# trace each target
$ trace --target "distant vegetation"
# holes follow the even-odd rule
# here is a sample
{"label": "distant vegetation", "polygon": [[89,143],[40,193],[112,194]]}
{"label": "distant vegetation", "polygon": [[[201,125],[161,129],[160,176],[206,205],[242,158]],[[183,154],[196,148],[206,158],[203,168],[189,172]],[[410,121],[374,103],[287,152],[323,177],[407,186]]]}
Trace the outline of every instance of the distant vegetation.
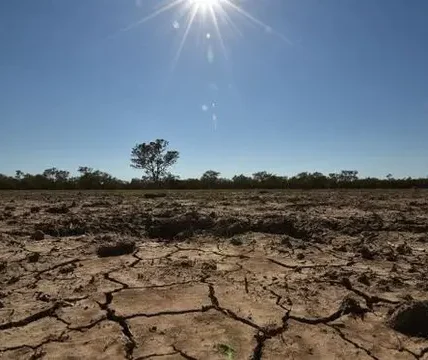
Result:
{"label": "distant vegetation", "polygon": [[107,173],[87,167],[79,167],[78,171],[80,175],[76,177],[71,177],[69,172],[53,168],[45,170],[42,174],[30,174],[17,171],[14,177],[0,174],[0,189],[122,189],[154,189],[158,188],[181,189],[325,189],[348,188],[394,188],[401,189],[417,187],[428,188],[428,178],[381,179],[375,178],[357,178],[357,171],[343,171],[337,174],[324,175],[318,172],[313,173],[303,172],[292,177],[280,176],[263,171],[255,173],[251,176],[237,175],[230,179],[220,177],[220,173],[212,170],[206,172],[199,178],[181,179],[168,173],[161,181],[154,182],[150,179],[133,179],[129,181],[124,181],[116,178]]}
{"label": "distant vegetation", "polygon": [[339,173],[332,173],[325,175],[319,172],[303,172],[291,177],[281,176],[264,171],[256,172],[252,176],[236,175],[232,178],[223,178],[218,171],[208,170],[199,178],[181,179],[167,171],[179,158],[178,151],[167,151],[168,142],[162,139],[158,139],[153,142],[134,145],[131,151],[131,167],[143,170],[144,174],[143,178],[135,178],[130,181],[120,180],[107,173],[83,165],[77,169],[79,176],[71,176],[69,171],[52,168],[44,170],[41,174],[30,174],[17,170],[15,176],[7,176],[0,173],[0,189],[5,190],[45,189],[49,190],[96,189],[156,189],[160,188],[169,189],[326,189],[349,188],[365,189],[378,188],[394,188],[398,189],[415,188],[428,188],[428,178],[409,178],[395,179],[391,174],[387,174],[384,180],[372,177],[364,178],[358,178],[358,171],[352,170],[343,170]]}

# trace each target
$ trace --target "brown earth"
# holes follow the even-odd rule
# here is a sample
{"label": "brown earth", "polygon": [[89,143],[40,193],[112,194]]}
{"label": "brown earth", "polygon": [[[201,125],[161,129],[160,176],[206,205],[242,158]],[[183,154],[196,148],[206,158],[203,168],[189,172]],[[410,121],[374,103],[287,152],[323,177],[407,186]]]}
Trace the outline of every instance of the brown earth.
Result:
{"label": "brown earth", "polygon": [[0,359],[216,359],[220,360],[261,359],[428,359],[428,191],[404,191],[222,192],[218,191],[169,192],[164,196],[150,196],[137,192],[0,192]]}

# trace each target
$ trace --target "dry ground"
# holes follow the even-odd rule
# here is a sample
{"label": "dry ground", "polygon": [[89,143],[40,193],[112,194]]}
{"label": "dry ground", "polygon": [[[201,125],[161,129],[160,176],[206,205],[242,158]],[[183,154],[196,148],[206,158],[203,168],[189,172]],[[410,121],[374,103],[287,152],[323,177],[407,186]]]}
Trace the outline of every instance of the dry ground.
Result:
{"label": "dry ground", "polygon": [[428,359],[428,304],[419,301],[428,300],[428,192],[422,191],[196,192],[168,192],[165,197],[147,197],[145,193],[47,192],[0,192],[0,359],[154,359],[158,360],[209,359],[227,360],[254,359]]}

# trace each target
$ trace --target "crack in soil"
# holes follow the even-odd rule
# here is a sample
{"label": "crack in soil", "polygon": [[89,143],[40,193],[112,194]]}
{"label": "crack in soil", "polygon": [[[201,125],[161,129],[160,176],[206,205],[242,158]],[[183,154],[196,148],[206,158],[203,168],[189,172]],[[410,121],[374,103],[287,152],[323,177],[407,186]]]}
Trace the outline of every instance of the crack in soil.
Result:
{"label": "crack in soil", "polygon": [[179,310],[175,311],[167,311],[169,310],[153,313],[137,313],[122,317],[122,318],[127,320],[139,317],[145,317],[149,318],[153,317],[169,315],[179,315],[197,313],[203,313],[215,308],[214,306],[208,305],[198,309]]}
{"label": "crack in soil", "polygon": [[50,343],[62,343],[66,340],[67,336],[66,335],[67,331],[63,331],[59,336],[55,337],[56,336],[51,336],[47,339],[36,345],[26,345],[28,344],[5,348],[1,350],[0,351],[0,355],[2,352],[18,350],[28,348],[26,349],[31,349],[35,351],[39,349],[43,346]]}
{"label": "crack in soil", "polygon": [[41,274],[54,270],[63,266],[75,263],[81,261],[81,259],[79,259],[73,258],[75,259],[68,260],[64,262],[60,263],[46,269],[41,270],[36,272],[34,276],[37,278],[39,278]]}
{"label": "crack in soil", "polygon": [[133,359],[133,352],[137,344],[133,337],[133,335],[130,330],[125,318],[115,314],[114,310],[109,307],[112,301],[113,297],[112,292],[110,292],[105,294],[106,298],[106,302],[103,304],[99,304],[102,310],[106,310],[106,316],[107,320],[118,323],[121,326],[123,335],[127,341],[125,346],[126,354],[126,359]]}
{"label": "crack in soil", "polygon": [[[168,200],[158,200],[140,204],[140,197],[133,195],[110,201],[112,207],[86,212],[78,205],[72,212],[93,231],[84,241],[77,237],[46,238],[47,242],[36,242],[30,239],[31,232],[25,226],[33,228],[36,218],[17,215],[14,223],[4,223],[0,216],[0,226],[5,225],[7,231],[0,232],[2,242],[0,270],[4,288],[0,292],[0,308],[7,323],[0,324],[0,339],[18,336],[28,329],[8,331],[47,318],[27,331],[43,331],[44,321],[66,329],[34,346],[23,345],[0,350],[0,357],[5,351],[34,350],[32,360],[51,355],[42,347],[51,342],[65,342],[71,336],[85,333],[105,321],[114,322],[115,334],[125,340],[124,353],[127,359],[144,360],[171,356],[184,359],[208,358],[204,353],[213,349],[199,349],[196,341],[182,346],[169,338],[169,333],[148,334],[173,345],[145,352],[150,354],[134,359],[142,340],[131,319],[142,317],[141,323],[162,324],[170,320],[169,315],[188,315],[192,322],[178,330],[186,333],[186,327],[204,326],[205,316],[193,315],[211,310],[221,317],[227,317],[227,323],[213,324],[213,330],[223,334],[244,327],[246,337],[235,341],[252,342],[245,347],[252,360],[261,360],[269,351],[288,352],[287,345],[282,349],[271,349],[270,338],[274,343],[286,334],[295,335],[293,326],[300,328],[318,344],[325,338],[322,328],[335,337],[340,345],[376,360],[369,340],[359,341],[358,332],[365,329],[344,329],[331,322],[346,316],[361,317],[367,326],[376,325],[382,332],[382,351],[397,352],[396,340],[379,316],[364,316],[380,302],[381,312],[402,302],[381,297],[349,280],[360,274],[362,270],[385,275],[380,284],[386,292],[400,293],[403,299],[418,298],[424,289],[423,269],[425,265],[426,243],[414,234],[427,220],[428,201],[425,194],[397,192],[397,199],[392,199],[389,193],[370,192],[370,196],[362,196],[360,192],[329,192],[283,193],[258,194],[251,204],[247,193],[211,192],[209,196],[188,192],[184,196],[199,200],[185,202],[179,206]],[[137,227],[140,235],[141,223],[132,221],[143,212],[156,219],[159,208],[165,208],[173,215],[185,214],[187,210],[204,213],[197,208],[208,204],[209,208],[221,207],[217,215],[228,223],[229,218],[244,219],[243,209],[250,211],[247,217],[256,223],[248,230],[267,230],[268,236],[259,232],[244,231],[235,242],[208,231],[199,233],[191,240],[179,243],[175,241],[140,241],[135,251],[126,257],[104,263],[87,246],[87,241],[108,229],[122,236]],[[222,307],[222,302],[234,304],[234,291],[222,290],[230,285],[246,297],[261,296],[263,305],[253,310],[265,316],[274,308],[278,312],[273,325],[261,326],[231,305],[231,309]],[[122,297],[113,295],[127,289],[153,289],[166,288],[156,304],[122,314],[117,309],[122,308]],[[48,307],[30,314],[17,315],[9,312],[37,301],[48,285],[60,300],[43,305]],[[398,351],[419,360],[426,357],[428,347],[412,338],[406,338],[406,348],[400,345]],[[309,311],[294,315],[295,306],[286,293],[282,296],[273,291],[277,287],[286,291],[299,291]],[[394,256],[398,244],[408,243],[413,252],[395,257],[393,271],[385,250],[391,248]],[[208,297],[205,307],[193,302],[194,286],[208,285]],[[168,287],[190,285],[182,293],[187,299],[176,299],[172,307]],[[62,313],[62,308],[74,305],[81,325],[73,326],[74,321]],[[359,248],[366,244],[373,252],[376,261],[361,260]],[[367,216],[376,209],[377,220],[390,224],[388,234]],[[283,233],[299,238],[300,242],[288,249],[284,241]],[[41,212],[42,222],[55,222],[66,218]],[[50,204],[63,202],[60,197],[71,195],[43,195],[43,199]],[[422,210],[417,213],[414,205],[408,215],[402,200],[417,202]],[[95,292],[95,310],[78,301],[93,298],[88,292]],[[78,274],[85,274],[86,266],[94,274],[85,289],[86,278],[80,279]],[[77,264],[81,269],[71,276],[63,267]],[[310,316],[322,303],[321,317]],[[176,260],[182,256],[188,258],[191,267]],[[301,262],[289,258],[296,248]],[[22,206],[28,210],[27,193],[22,200]],[[337,310],[334,304],[348,291]],[[73,200],[79,201],[87,195],[77,195],[73,193]],[[147,270],[149,275],[140,278],[136,273]],[[132,211],[122,205],[126,200],[133,206]],[[18,288],[22,298],[14,304]],[[293,202],[293,210],[287,211],[287,202]],[[28,257],[35,253],[40,254],[40,260]],[[234,201],[243,201],[238,210]],[[73,288],[75,281],[79,282],[78,291]],[[23,344],[22,339],[9,344]],[[8,231],[12,237],[2,237]],[[331,353],[320,355],[326,359]],[[179,324],[186,319],[175,319]],[[182,196],[172,193],[171,198]],[[84,294],[74,298],[71,294]]]}
{"label": "crack in soil", "polygon": [[17,327],[21,327],[30,324],[30,323],[41,319],[47,317],[52,316],[55,312],[60,306],[60,302],[55,302],[53,305],[48,308],[33,314],[20,320],[8,322],[0,325],[0,330],[5,330]]}
{"label": "crack in soil", "polygon": [[179,352],[175,351],[174,352],[164,353],[158,354],[156,353],[140,357],[133,359],[136,360],[144,360],[159,357],[170,356],[178,354],[180,354]]}
{"label": "crack in soil", "polygon": [[296,321],[307,324],[313,325],[322,324],[326,324],[330,322],[334,321],[346,315],[350,314],[353,316],[357,316],[364,319],[364,315],[368,312],[369,309],[361,308],[357,302],[351,298],[346,297],[342,302],[338,310],[326,317],[314,318],[299,317],[294,315],[290,315],[289,318]]}
{"label": "crack in soil", "polygon": [[348,290],[353,292],[357,295],[363,298],[366,302],[367,307],[371,309],[373,308],[373,304],[380,303],[386,303],[395,305],[400,304],[400,301],[395,301],[383,298],[375,295],[371,295],[364,292],[354,287],[353,286],[350,281],[349,278],[343,278],[342,281],[338,282],[330,282],[335,284],[339,284],[343,286]]}
{"label": "crack in soil", "polygon": [[329,325],[327,323],[327,326],[331,327],[343,340],[351,344],[355,347],[361,350],[362,350],[369,356],[373,359],[376,360],[380,360],[380,359],[371,353],[371,351],[363,347],[351,340],[346,337],[340,329],[335,326]]}
{"label": "crack in soil", "polygon": [[267,260],[278,265],[288,269],[296,270],[297,271],[303,269],[312,269],[330,267],[341,267],[348,266],[349,263],[339,264],[323,264],[303,265],[291,265],[285,264],[281,262],[271,258],[267,258]]}
{"label": "crack in soil", "polygon": [[176,353],[180,354],[184,359],[189,360],[199,360],[195,358],[183,352],[183,351],[179,349],[174,345],[172,346]]}

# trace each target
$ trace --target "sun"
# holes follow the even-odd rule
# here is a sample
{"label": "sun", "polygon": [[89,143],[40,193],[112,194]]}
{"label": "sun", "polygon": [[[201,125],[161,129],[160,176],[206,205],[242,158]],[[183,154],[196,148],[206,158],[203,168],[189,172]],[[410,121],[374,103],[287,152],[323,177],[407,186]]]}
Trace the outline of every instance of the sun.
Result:
{"label": "sun", "polygon": [[202,23],[210,22],[214,29],[215,34],[207,33],[202,35],[211,42],[216,40],[219,42],[225,56],[227,58],[226,47],[223,38],[223,31],[232,30],[242,36],[242,32],[232,19],[232,13],[238,14],[240,19],[249,21],[271,35],[276,35],[286,42],[291,45],[291,41],[239,5],[240,0],[159,0],[163,4],[154,11],[136,22],[131,24],[120,30],[120,32],[126,32],[146,22],[155,18],[164,13],[169,12],[175,13],[178,17],[172,22],[172,26],[177,32],[181,34],[181,40],[175,57],[173,63],[175,65],[179,58],[193,25],[199,16]]}
{"label": "sun", "polygon": [[213,6],[217,5],[222,1],[220,0],[188,0],[190,3],[204,5],[209,6]]}

